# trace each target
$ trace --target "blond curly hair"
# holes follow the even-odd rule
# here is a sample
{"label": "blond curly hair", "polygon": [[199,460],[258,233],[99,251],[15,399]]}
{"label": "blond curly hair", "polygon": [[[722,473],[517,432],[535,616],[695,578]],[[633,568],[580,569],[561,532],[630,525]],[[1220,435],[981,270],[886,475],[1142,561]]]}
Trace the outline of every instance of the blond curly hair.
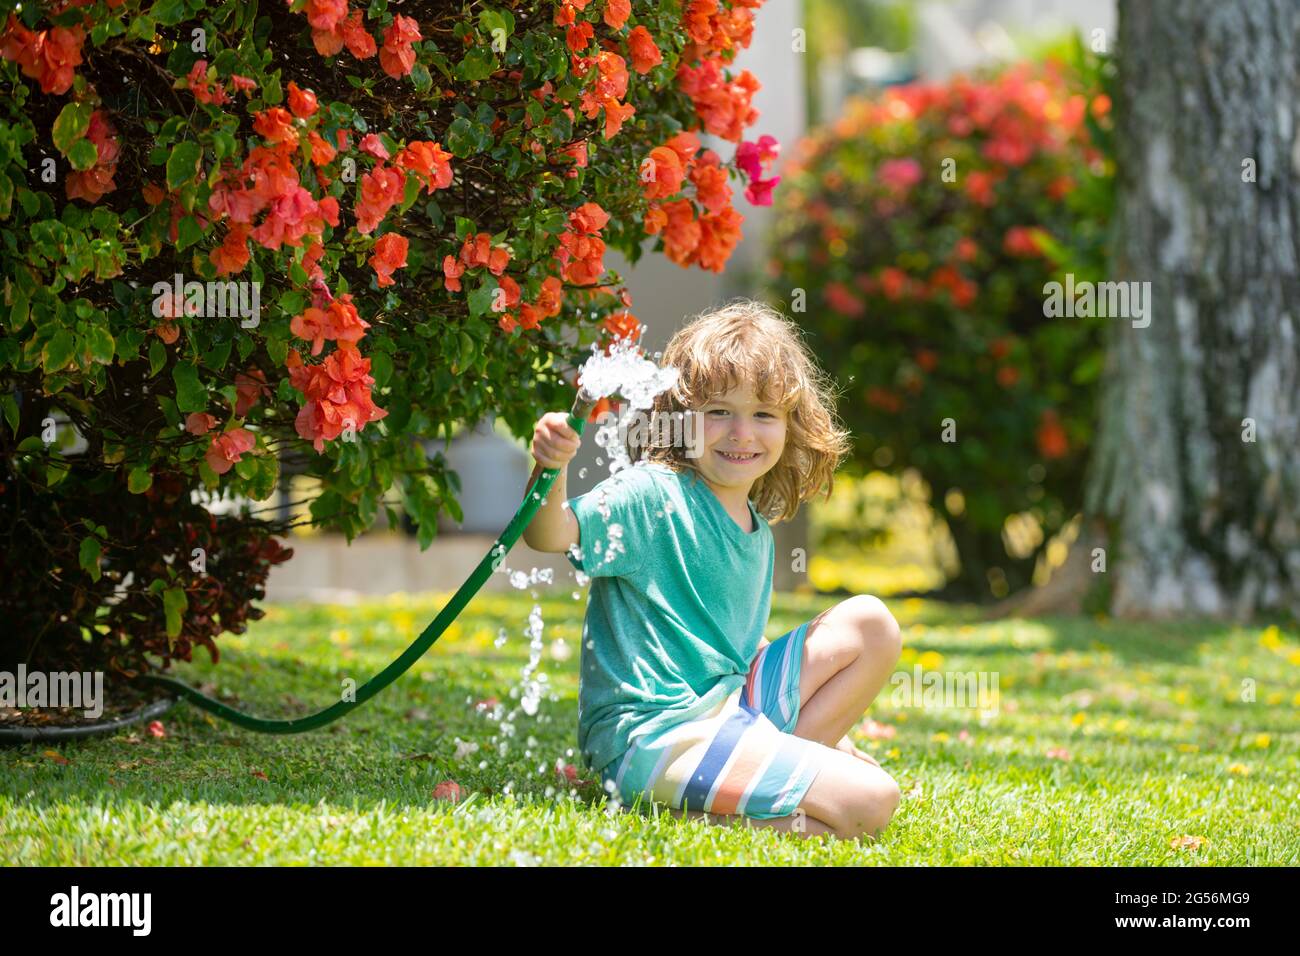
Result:
{"label": "blond curly hair", "polygon": [[[804,341],[801,328],[764,302],[735,298],[719,308],[699,314],[673,336],[663,354],[661,364],[678,369],[677,385],[655,397],[653,411],[670,415],[697,409],[743,382],[749,382],[759,400],[783,408],[787,418],[786,444],[778,463],[755,482],[749,494],[756,508],[770,523],[793,519],[800,505],[820,492],[829,499],[836,469],[850,449],[849,434],[836,418],[836,399],[828,376],[821,370]],[[660,445],[650,441],[638,455],[667,465],[677,471],[698,469],[679,444]]]}

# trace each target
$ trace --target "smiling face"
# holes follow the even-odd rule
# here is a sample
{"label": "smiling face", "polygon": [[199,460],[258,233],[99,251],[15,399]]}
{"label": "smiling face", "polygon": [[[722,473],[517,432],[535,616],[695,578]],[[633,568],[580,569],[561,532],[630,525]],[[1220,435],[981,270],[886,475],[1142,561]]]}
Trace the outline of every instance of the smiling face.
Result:
{"label": "smiling face", "polygon": [[702,416],[704,453],[696,462],[699,471],[720,498],[744,499],[755,481],[777,464],[784,449],[787,429],[787,415],[781,407],[761,402],[746,382],[705,403],[699,410]]}

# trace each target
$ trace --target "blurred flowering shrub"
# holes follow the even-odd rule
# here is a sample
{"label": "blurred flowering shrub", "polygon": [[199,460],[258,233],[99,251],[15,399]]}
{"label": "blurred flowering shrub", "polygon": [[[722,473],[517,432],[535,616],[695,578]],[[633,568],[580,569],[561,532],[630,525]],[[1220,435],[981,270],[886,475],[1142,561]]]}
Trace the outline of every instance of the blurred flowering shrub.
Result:
{"label": "blurred flowering shrub", "polygon": [[[742,148],[758,81],[728,64],[750,42],[758,0],[506,0],[485,4],[327,0],[74,0],[10,3],[0,11],[0,288],[0,517],[5,615],[24,629],[3,651],[30,659],[34,647],[75,648],[95,634],[171,657],[244,625],[271,562],[288,555],[263,539],[284,527],[190,508],[193,491],[265,501],[279,484],[281,465],[321,480],[312,521],[353,536],[372,525],[393,489],[428,546],[443,508],[459,518],[455,476],[421,443],[492,412],[525,437],[539,410],[569,405],[576,361],[599,336],[638,329],[628,293],[602,260],[608,245],[635,259],[648,235],[680,266],[722,270],[742,232],[729,181],[748,183],[777,144]],[[120,669],[145,666],[141,654],[106,653]],[[703,133],[729,144],[725,157],[701,144]],[[770,203],[770,181],[762,181],[748,201]]]}
{"label": "blurred flowering shrub", "polygon": [[[953,590],[972,596],[1000,595],[1028,583],[1039,552],[1080,507],[1106,318],[1045,318],[1045,285],[1070,270],[1078,281],[1102,279],[1112,171],[1104,61],[1078,53],[1070,67],[1059,60],[1017,65],[993,76],[890,88],[875,99],[852,101],[838,120],[801,141],[786,169],[768,269],[771,294],[799,312],[821,357],[846,390],[844,406],[861,468],[917,469],[930,486],[933,504],[952,532],[962,566]],[[1007,548],[1003,532],[1009,515],[1031,514],[1041,534]]]}

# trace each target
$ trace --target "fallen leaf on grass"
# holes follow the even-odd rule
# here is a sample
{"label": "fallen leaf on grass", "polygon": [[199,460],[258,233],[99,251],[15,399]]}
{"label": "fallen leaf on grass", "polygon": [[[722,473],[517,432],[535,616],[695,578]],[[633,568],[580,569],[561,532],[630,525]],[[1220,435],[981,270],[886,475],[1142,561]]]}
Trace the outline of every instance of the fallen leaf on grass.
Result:
{"label": "fallen leaf on grass", "polygon": [[264,781],[268,781],[267,775],[263,772],[259,770],[251,771],[251,775],[260,779]]}
{"label": "fallen leaf on grass", "polygon": [[148,724],[147,730],[149,734],[157,738],[165,738],[166,734],[164,726],[161,721],[155,720]]}
{"label": "fallen leaf on grass", "polygon": [[1046,756],[1050,759],[1058,759],[1067,762],[1071,762],[1072,758],[1068,750],[1064,748],[1053,748],[1046,751]]}
{"label": "fallen leaf on grass", "polygon": [[463,789],[458,783],[453,780],[446,780],[439,783],[435,788],[433,792],[433,796],[435,800],[447,800],[451,802],[459,802],[463,797],[464,793]]}
{"label": "fallen leaf on grass", "polygon": [[45,750],[43,756],[60,764],[70,764],[70,760],[54,750]]}
{"label": "fallen leaf on grass", "polygon": [[1198,850],[1206,840],[1203,836],[1184,835],[1172,838],[1170,842],[1171,848],[1175,849]]}

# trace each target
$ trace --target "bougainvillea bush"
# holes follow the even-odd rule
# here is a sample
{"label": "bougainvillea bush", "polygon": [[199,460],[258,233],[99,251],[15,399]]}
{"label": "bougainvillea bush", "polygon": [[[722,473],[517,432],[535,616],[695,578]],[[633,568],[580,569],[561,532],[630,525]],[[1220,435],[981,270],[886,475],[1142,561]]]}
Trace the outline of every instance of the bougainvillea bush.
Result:
{"label": "bougainvillea bush", "polygon": [[[1096,281],[1102,267],[1113,163],[1104,145],[1110,99],[1096,90],[1103,64],[1095,57],[1069,68],[1056,61],[1021,64],[995,75],[889,88],[875,99],[851,101],[841,118],[801,142],[787,167],[768,267],[771,294],[798,309],[817,349],[846,391],[844,403],[859,467],[919,471],[930,487],[933,505],[952,532],[962,567],[951,589],[969,596],[1000,595],[1028,583],[1041,548],[1080,507],[1105,319],[1046,317],[1044,287],[1070,270],[1077,280]],[[1033,515],[1042,535],[1009,554],[1002,535],[1008,515]]]}
{"label": "bougainvillea bush", "polygon": [[91,658],[127,673],[176,659],[255,618],[269,566],[288,557],[269,507],[212,515],[195,495],[266,502],[288,470],[320,479],[311,520],[354,537],[400,501],[428,546],[441,510],[458,516],[455,475],[423,443],[490,412],[526,436],[538,410],[569,405],[576,363],[592,342],[640,332],[627,292],[602,260],[608,246],[637,258],[646,239],[681,267],[721,271],[739,238],[745,202],[770,202],[770,181],[760,178],[777,146],[745,142],[757,80],[729,64],[750,41],[759,0],[500,0],[496,3],[184,0],[10,3],[0,21],[0,238],[3,254],[0,354],[0,518],[6,660]]}

